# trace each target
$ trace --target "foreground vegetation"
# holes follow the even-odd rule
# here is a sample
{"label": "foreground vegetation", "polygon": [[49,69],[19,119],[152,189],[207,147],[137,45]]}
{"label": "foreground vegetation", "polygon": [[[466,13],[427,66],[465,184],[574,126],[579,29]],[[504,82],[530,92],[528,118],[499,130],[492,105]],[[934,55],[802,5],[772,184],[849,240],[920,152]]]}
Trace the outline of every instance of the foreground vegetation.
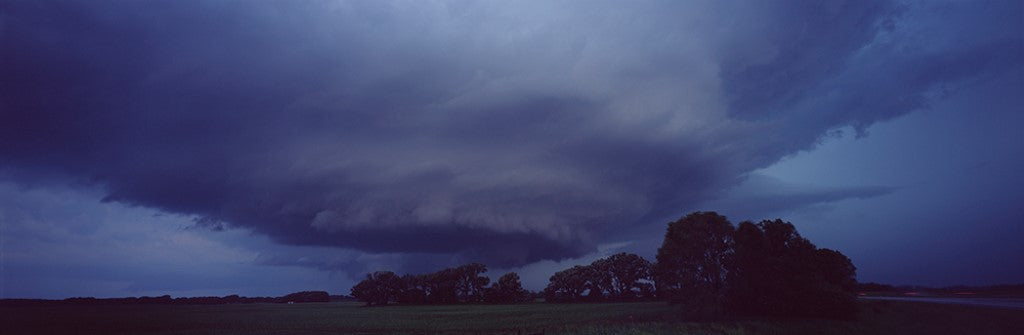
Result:
{"label": "foreground vegetation", "polygon": [[861,301],[859,317],[851,321],[810,319],[736,319],[712,322],[688,322],[679,318],[678,307],[659,302],[637,303],[474,305],[361,307],[360,303],[244,304],[202,306],[162,305],[134,306],[121,305],[99,306],[72,306],[68,305],[0,307],[0,319],[4,333],[15,334],[426,334],[528,334],[542,332],[546,334],[1024,334],[1024,311],[1007,309],[908,302]]}

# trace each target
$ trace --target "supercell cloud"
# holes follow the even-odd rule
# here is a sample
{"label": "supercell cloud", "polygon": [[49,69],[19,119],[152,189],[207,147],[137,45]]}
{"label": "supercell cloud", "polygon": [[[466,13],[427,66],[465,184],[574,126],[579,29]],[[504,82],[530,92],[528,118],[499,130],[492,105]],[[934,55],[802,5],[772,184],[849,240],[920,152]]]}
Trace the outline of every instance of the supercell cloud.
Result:
{"label": "supercell cloud", "polygon": [[[572,2],[322,1],[300,2],[55,2],[16,1],[2,4],[0,62],[0,170],[7,179],[26,184],[60,182],[104,190],[105,200],[198,217],[200,227],[250,230],[281,244],[339,247],[374,253],[449,254],[498,266],[517,266],[545,259],[558,260],[588,254],[617,231],[671,217],[721,195],[757,170],[815,145],[835,131],[852,126],[860,135],[872,124],[928,107],[929,103],[1004,71],[1021,67],[1020,3],[951,4],[933,8],[930,3],[846,2]],[[838,199],[888,193],[889,187],[831,192]]]}

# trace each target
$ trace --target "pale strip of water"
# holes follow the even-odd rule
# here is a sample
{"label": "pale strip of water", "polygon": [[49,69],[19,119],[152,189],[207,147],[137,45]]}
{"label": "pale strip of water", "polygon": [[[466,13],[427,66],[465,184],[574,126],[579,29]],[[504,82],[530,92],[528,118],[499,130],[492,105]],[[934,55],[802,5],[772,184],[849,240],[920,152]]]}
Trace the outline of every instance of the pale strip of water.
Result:
{"label": "pale strip of water", "polygon": [[1024,309],[1024,299],[1016,298],[956,298],[934,297],[869,297],[863,296],[859,299],[878,300],[905,301],[927,302],[936,303],[955,304],[972,305],[1018,309]]}

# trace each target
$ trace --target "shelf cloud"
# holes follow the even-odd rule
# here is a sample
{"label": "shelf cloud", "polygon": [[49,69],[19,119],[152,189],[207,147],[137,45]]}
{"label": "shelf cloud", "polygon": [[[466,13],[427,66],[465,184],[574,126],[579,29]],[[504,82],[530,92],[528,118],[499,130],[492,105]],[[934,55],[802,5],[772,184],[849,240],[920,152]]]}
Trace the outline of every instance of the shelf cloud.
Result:
{"label": "shelf cloud", "polygon": [[[457,2],[323,1],[301,2],[24,2],[8,3],[0,19],[0,120],[0,166],[7,177],[24,184],[59,182],[104,190],[105,200],[195,216],[197,227],[249,230],[282,244],[339,247],[375,253],[453,254],[503,267],[577,257],[593,251],[612,231],[676,215],[735,186],[755,171],[797,152],[813,149],[823,137],[848,126],[863,136],[870,125],[912,112],[989,76],[1022,66],[1021,21],[1006,17],[1008,27],[974,24],[999,13],[1003,4],[937,10],[924,4],[855,1],[738,3],[713,1],[679,2]],[[830,200],[887,194],[890,186],[830,193]]]}

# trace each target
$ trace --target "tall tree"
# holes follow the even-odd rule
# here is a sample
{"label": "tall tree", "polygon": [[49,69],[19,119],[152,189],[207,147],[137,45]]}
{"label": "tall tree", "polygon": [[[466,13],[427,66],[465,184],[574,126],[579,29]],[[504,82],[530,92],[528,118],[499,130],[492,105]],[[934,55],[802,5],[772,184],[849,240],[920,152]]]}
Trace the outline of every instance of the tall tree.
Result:
{"label": "tall tree", "polygon": [[724,307],[724,295],[726,276],[725,262],[732,249],[732,241],[733,227],[726,217],[714,212],[694,212],[669,224],[663,243],[657,254],[657,262],[654,272],[658,295],[670,301],[683,304],[686,313],[693,317],[707,317],[721,314]]}

